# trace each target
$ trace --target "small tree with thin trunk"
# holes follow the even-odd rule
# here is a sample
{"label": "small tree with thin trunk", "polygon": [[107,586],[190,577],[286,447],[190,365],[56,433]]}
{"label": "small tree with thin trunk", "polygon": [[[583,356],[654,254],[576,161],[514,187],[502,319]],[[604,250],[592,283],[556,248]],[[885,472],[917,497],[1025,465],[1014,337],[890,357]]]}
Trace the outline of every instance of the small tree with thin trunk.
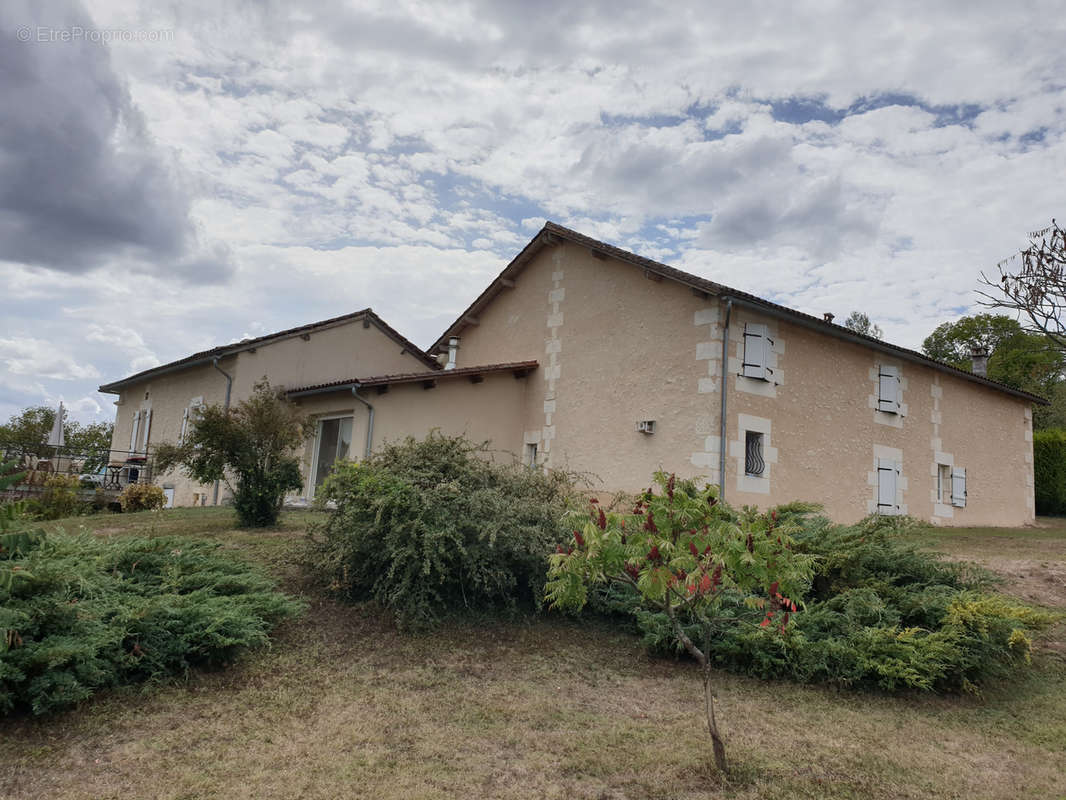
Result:
{"label": "small tree with thin trunk", "polygon": [[166,443],[159,445],[154,454],[155,465],[160,474],[178,466],[195,480],[205,483],[221,480],[230,488],[240,523],[243,527],[266,527],[276,524],[286,492],[301,489],[303,484],[295,452],[312,432],[312,424],[277,390],[272,388],[265,378],[255,385],[253,395],[228,409],[216,404],[203,409],[181,444]]}
{"label": "small tree with thin trunk", "polygon": [[[666,614],[678,645],[698,663],[702,676],[706,718],[717,768],[727,770],[724,740],[718,728],[713,695],[713,672],[709,646],[726,626],[752,625],[783,630],[798,607],[791,597],[802,596],[812,577],[812,557],[792,552],[789,524],[781,524],[776,512],[736,514],[718,505],[714,486],[699,490],[694,484],[657,471],[655,479],[660,491],[647,490],[629,514],[606,513],[594,500],[581,528],[574,531],[571,545],[551,556],[546,595],[553,607],[578,610],[586,604],[590,588],[613,584],[629,592],[648,611]],[[700,632],[695,639],[688,633],[695,629]]]}

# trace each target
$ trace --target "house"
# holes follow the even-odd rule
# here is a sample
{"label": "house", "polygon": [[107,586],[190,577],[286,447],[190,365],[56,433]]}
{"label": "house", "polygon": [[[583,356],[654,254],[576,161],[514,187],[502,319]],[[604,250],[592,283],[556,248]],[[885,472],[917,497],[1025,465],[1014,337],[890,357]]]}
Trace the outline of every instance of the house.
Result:
{"label": "house", "polygon": [[[948,525],[1019,525],[1033,521],[1032,405],[1043,399],[832,323],[666,266],[549,222],[425,353],[368,311],[200,353],[101,387],[119,395],[114,447],[147,450],[152,442],[177,439],[199,402],[222,402],[231,382],[233,400],[247,396],[254,381],[266,375],[319,423],[302,456],[308,498],[338,457],[359,458],[387,441],[436,429],[489,441],[502,457],[585,473],[605,489],[636,490],[646,486],[657,467],[720,484],[729,503],[765,506],[796,500],[818,501],[834,519],[849,523],[870,513],[905,514]],[[166,475],[178,504],[215,502],[214,491]]]}

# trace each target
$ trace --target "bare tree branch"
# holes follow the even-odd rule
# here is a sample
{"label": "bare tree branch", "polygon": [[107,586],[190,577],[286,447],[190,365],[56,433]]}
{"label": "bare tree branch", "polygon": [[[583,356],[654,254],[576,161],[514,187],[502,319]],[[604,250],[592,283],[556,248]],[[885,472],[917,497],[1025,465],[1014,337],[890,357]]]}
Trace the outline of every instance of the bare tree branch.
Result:
{"label": "bare tree branch", "polygon": [[991,308],[1001,308],[1022,313],[1030,320],[1026,330],[1045,335],[1059,350],[1066,350],[1066,322],[1062,313],[1066,303],[1066,232],[1053,218],[1051,226],[1030,234],[1030,246],[996,265],[998,278],[990,277],[982,271],[980,282],[984,288],[978,290],[981,305]]}

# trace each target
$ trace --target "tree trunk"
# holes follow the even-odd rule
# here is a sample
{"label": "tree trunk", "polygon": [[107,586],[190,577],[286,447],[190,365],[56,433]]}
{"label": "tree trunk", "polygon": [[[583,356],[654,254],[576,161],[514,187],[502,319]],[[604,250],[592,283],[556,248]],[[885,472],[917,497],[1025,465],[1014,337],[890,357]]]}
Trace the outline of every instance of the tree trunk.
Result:
{"label": "tree trunk", "polygon": [[705,699],[705,707],[709,732],[712,740],[714,757],[716,766],[723,773],[728,771],[724,744],[717,727],[711,681],[711,667],[709,662],[703,665],[703,680]]}
{"label": "tree trunk", "polygon": [[711,684],[711,664],[705,653],[697,647],[686,633],[668,601],[663,607],[672,623],[676,638],[698,662],[702,672],[705,697],[705,709],[708,725],[708,729],[711,736],[716,767],[723,773],[727,771],[727,764],[724,743],[718,731],[713,704],[713,696]]}

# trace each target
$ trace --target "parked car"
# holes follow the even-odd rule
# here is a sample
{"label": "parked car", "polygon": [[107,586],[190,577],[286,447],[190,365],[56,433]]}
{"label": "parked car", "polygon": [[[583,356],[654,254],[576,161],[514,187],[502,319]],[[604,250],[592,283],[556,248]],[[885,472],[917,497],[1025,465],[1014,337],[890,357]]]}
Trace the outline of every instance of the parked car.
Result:
{"label": "parked car", "polygon": [[78,477],[83,488],[103,488],[106,481],[106,467],[101,467],[93,472],[83,473]]}

